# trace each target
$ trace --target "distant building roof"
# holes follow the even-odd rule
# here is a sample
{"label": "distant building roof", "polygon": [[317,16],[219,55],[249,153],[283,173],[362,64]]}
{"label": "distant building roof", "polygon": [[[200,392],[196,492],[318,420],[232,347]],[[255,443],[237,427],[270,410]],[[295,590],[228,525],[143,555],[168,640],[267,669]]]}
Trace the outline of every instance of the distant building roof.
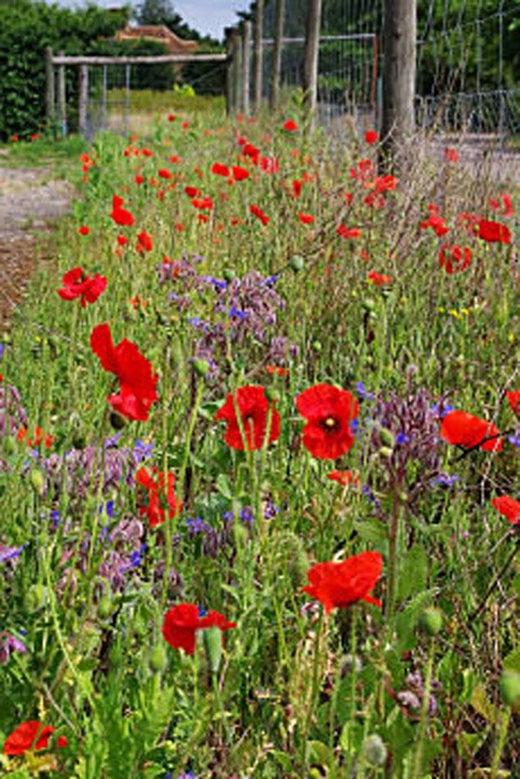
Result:
{"label": "distant building roof", "polygon": [[171,54],[184,54],[195,51],[199,45],[196,41],[183,39],[178,36],[165,25],[148,25],[132,27],[128,26],[124,29],[116,32],[116,40],[128,40],[143,39],[154,40],[163,44]]}

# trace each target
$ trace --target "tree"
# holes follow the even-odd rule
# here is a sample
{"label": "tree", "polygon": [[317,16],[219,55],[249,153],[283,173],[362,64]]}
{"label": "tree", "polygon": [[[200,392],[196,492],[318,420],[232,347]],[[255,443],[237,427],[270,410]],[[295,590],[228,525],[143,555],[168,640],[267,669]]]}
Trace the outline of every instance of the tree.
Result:
{"label": "tree", "polygon": [[173,32],[182,38],[195,40],[199,40],[201,36],[197,31],[189,27],[175,10],[172,0],[144,0],[137,8],[137,21],[143,25],[165,25]]}

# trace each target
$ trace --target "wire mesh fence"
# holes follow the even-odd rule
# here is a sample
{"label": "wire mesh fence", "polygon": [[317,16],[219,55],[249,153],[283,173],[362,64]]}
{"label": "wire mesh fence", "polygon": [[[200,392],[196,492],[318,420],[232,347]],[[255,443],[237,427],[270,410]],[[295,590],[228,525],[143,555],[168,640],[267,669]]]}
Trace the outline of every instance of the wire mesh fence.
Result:
{"label": "wire mesh fence", "polygon": [[[181,80],[186,94],[195,95],[198,89],[211,92],[223,92],[225,76],[225,54],[213,54],[187,55],[186,62],[174,61],[175,57],[70,57],[58,56],[52,58],[52,103],[50,111],[56,130],[64,135],[77,130],[91,140],[99,131],[108,130],[122,134],[150,132],[156,117],[169,109],[176,93],[171,89]],[[118,63],[117,59],[130,60]]]}
{"label": "wire mesh fence", "polygon": [[[416,123],[419,128],[435,128],[438,132],[492,135],[505,139],[520,134],[520,89],[517,81],[520,70],[518,0],[417,0],[417,42]],[[382,75],[385,67],[382,45],[384,0],[323,0],[318,71],[318,105],[321,121],[331,123],[346,115],[358,127],[380,125],[382,92]],[[283,90],[303,87],[303,73],[306,0],[285,0],[281,82]],[[277,0],[268,0],[265,7],[263,52],[264,96],[269,97]]]}

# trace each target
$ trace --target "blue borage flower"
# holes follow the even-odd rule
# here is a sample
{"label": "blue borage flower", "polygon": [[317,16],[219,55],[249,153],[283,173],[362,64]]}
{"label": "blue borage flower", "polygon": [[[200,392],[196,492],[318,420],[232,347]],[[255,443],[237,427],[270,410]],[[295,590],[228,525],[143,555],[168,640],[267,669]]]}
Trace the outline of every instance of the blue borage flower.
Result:
{"label": "blue borage flower", "polygon": [[12,547],[0,545],[0,564],[7,562],[14,559],[18,558],[21,554],[26,545],[24,544],[18,547]]}
{"label": "blue borage flower", "polygon": [[375,396],[373,392],[368,391],[363,381],[358,381],[355,385],[355,391],[358,396],[362,400],[374,400]]}
{"label": "blue borage flower", "polygon": [[203,281],[214,286],[217,290],[225,290],[229,283],[222,279],[218,279],[212,276],[208,275],[204,275],[199,277]]}
{"label": "blue borage flower", "polygon": [[432,485],[437,485],[448,488],[452,487],[461,478],[457,475],[452,475],[445,473],[440,473],[430,481]]}
{"label": "blue borage flower", "polygon": [[240,309],[234,306],[229,309],[228,313],[230,318],[236,318],[241,321],[248,318],[249,312]]}

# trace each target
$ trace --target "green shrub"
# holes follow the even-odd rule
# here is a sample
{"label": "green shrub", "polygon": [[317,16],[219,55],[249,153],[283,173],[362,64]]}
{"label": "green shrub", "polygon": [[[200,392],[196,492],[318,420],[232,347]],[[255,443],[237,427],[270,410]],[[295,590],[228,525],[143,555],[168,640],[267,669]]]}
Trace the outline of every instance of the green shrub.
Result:
{"label": "green shrub", "polygon": [[48,5],[40,0],[17,0],[15,4],[8,0],[0,0],[0,13],[2,21],[0,28],[0,139],[5,139],[16,133],[22,138],[43,129],[45,114],[45,72],[44,51],[49,45],[55,52],[62,51],[66,54],[92,53],[94,42],[103,37],[110,37],[128,21],[129,10],[109,11],[93,6],[75,10],[61,8],[56,5]]}

